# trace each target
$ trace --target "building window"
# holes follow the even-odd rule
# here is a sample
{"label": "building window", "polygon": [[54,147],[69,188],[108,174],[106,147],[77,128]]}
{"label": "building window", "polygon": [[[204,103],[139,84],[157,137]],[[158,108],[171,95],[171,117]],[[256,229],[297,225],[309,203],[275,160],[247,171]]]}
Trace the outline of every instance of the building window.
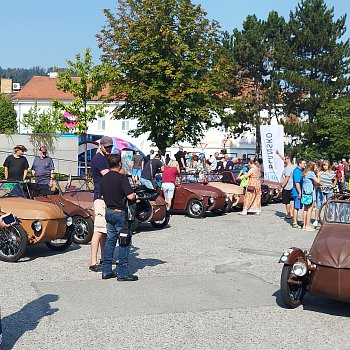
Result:
{"label": "building window", "polygon": [[100,131],[104,131],[105,129],[105,117],[101,117],[103,118],[98,118],[98,130]]}
{"label": "building window", "polygon": [[122,131],[129,131],[129,120],[122,120]]}

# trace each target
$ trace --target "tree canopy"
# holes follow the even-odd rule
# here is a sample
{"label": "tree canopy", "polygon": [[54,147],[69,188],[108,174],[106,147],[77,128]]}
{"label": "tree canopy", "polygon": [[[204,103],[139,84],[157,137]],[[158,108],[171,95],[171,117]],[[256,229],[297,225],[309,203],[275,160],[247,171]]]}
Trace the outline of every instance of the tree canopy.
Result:
{"label": "tree canopy", "polygon": [[195,145],[200,139],[205,129],[212,124],[215,113],[221,113],[225,106],[223,93],[228,79],[228,73],[232,67],[230,58],[225,55],[217,22],[211,22],[206,18],[206,14],[200,6],[193,5],[190,0],[117,0],[118,8],[116,13],[105,10],[107,24],[98,36],[100,46],[103,50],[103,60],[113,68],[111,87],[112,98],[123,96],[125,102],[115,109],[115,116],[120,119],[135,118],[138,122],[137,128],[130,133],[136,136],[149,132],[149,138],[162,150],[180,141],[188,141]]}
{"label": "tree canopy", "polygon": [[17,115],[11,100],[4,95],[0,93],[0,133],[17,133]]}

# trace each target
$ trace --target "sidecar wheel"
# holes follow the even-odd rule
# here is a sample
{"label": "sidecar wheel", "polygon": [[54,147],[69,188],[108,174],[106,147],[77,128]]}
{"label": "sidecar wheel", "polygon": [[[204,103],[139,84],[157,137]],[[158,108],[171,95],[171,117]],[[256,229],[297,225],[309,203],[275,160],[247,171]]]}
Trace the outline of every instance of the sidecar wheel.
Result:
{"label": "sidecar wheel", "polygon": [[300,277],[291,272],[292,268],[292,265],[284,265],[282,270],[280,284],[280,289],[283,303],[289,308],[292,309],[296,308],[301,305],[303,297],[306,291],[306,287],[307,283],[306,282],[305,277]]}
{"label": "sidecar wheel", "polygon": [[158,221],[150,222],[153,227],[161,229],[167,226],[169,222],[170,218],[170,215],[167,213],[163,220]]}

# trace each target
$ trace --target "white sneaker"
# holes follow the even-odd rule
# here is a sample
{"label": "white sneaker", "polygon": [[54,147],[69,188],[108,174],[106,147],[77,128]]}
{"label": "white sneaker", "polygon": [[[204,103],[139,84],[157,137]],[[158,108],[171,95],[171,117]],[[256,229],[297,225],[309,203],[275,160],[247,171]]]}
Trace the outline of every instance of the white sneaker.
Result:
{"label": "white sneaker", "polygon": [[317,222],[319,221],[314,221],[313,224],[314,227],[320,226],[321,225]]}

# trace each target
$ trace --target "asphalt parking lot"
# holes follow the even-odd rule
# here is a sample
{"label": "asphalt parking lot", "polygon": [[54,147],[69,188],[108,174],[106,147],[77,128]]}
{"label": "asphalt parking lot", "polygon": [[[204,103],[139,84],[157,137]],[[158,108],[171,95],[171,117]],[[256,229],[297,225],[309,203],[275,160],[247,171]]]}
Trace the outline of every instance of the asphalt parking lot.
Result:
{"label": "asphalt parking lot", "polygon": [[44,245],[29,247],[25,256],[17,263],[0,263],[1,286],[0,299],[4,337],[3,349],[184,349],[308,349],[314,347],[321,349],[349,349],[348,336],[350,309],[349,304],[309,296],[305,297],[303,306],[293,310],[286,310],[281,303],[279,293],[279,282],[281,266],[277,261],[284,249],[293,246],[308,249],[312,243],[315,233],[294,229],[283,218],[283,205],[272,204],[263,208],[261,216],[242,217],[235,213],[201,219],[191,219],[181,215],[172,216],[169,227],[159,231],[148,225],[141,225],[142,231],[133,237],[133,247],[130,258],[131,270],[141,278],[136,282],[119,282],[115,280],[101,280],[101,274],[88,271],[90,246],[73,245],[68,251],[61,253],[52,252]]}

